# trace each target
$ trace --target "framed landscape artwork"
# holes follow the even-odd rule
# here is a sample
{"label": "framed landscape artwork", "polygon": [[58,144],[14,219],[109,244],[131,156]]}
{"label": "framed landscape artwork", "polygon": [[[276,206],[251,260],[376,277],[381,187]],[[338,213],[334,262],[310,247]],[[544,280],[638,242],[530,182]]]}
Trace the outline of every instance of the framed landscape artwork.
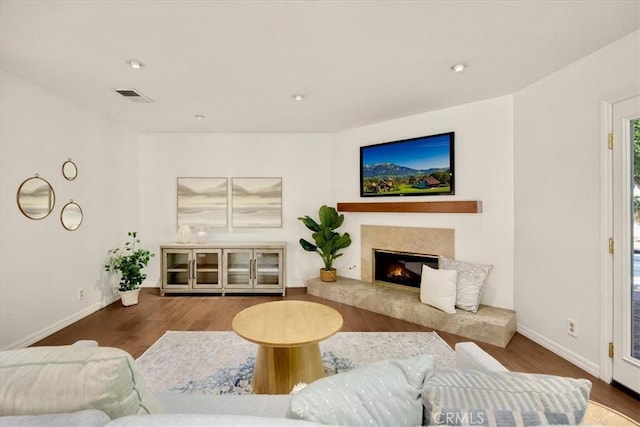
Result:
{"label": "framed landscape artwork", "polygon": [[269,227],[282,227],[282,178],[232,178],[232,228],[252,227],[256,228]]}
{"label": "framed landscape artwork", "polygon": [[184,225],[201,228],[223,227],[227,227],[227,211],[228,179],[226,178],[179,177],[177,180],[177,227],[179,228]]}

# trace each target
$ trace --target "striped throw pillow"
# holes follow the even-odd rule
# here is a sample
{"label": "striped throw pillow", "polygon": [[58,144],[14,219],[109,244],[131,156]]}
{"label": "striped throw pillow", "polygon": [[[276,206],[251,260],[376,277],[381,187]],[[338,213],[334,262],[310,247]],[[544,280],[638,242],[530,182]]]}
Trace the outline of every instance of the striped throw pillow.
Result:
{"label": "striped throw pillow", "polygon": [[549,425],[575,425],[580,423],[586,411],[592,382],[584,379],[576,379],[547,375],[518,373],[447,369],[438,372],[426,381],[423,395],[424,417],[424,425],[466,425],[503,427]]}
{"label": "striped throw pillow", "polygon": [[0,352],[0,416],[11,415],[38,415],[75,412],[88,409],[96,409],[104,412],[112,419],[128,415],[147,414],[161,411],[153,396],[147,392],[139,372],[131,355],[123,350],[109,347],[89,347],[73,346],[41,346]]}

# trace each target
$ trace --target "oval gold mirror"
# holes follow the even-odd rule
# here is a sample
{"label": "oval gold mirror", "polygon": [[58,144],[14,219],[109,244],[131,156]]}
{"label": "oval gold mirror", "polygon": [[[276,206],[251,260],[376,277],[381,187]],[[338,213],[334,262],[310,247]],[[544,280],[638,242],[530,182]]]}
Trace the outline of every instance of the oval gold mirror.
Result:
{"label": "oval gold mirror", "polygon": [[78,171],[76,164],[70,159],[72,158],[68,158],[68,160],[63,163],[62,168],[62,172],[65,179],[69,180],[73,180],[77,177]]}
{"label": "oval gold mirror", "polygon": [[82,208],[72,200],[64,206],[61,211],[61,216],[60,216],[63,227],[68,230],[73,231],[77,229],[81,225],[83,217]]}
{"label": "oval gold mirror", "polygon": [[17,203],[22,213],[30,219],[38,220],[47,217],[53,209],[55,202],[55,195],[52,187],[47,181],[41,178],[36,173],[35,177],[29,178],[22,182],[17,192]]}

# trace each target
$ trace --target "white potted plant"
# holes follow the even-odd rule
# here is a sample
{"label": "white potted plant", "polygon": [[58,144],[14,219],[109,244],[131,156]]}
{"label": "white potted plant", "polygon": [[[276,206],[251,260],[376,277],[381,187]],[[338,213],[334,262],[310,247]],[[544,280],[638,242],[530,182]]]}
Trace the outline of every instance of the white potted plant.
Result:
{"label": "white potted plant", "polygon": [[137,304],[140,285],[146,278],[146,274],[141,271],[147,266],[150,259],[154,254],[147,250],[135,246],[141,242],[137,237],[137,231],[127,233],[131,240],[126,242],[124,247],[108,250],[109,258],[104,267],[106,272],[120,272],[121,276],[118,289],[120,293],[123,306],[128,306]]}

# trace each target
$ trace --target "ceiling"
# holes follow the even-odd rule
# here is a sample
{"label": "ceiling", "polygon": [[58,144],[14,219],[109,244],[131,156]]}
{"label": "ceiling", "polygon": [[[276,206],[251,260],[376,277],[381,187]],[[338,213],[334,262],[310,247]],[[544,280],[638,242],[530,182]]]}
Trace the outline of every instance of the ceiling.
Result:
{"label": "ceiling", "polygon": [[[320,1],[70,0],[0,0],[0,68],[140,132],[332,132],[507,94],[510,94],[640,28],[640,0],[609,1]],[[134,88],[154,103],[135,103],[113,92],[117,88]],[[467,70],[456,74],[449,69],[454,63],[468,63]],[[125,61],[136,58],[146,66],[133,70]],[[303,101],[295,101],[293,94],[305,94]]]}

